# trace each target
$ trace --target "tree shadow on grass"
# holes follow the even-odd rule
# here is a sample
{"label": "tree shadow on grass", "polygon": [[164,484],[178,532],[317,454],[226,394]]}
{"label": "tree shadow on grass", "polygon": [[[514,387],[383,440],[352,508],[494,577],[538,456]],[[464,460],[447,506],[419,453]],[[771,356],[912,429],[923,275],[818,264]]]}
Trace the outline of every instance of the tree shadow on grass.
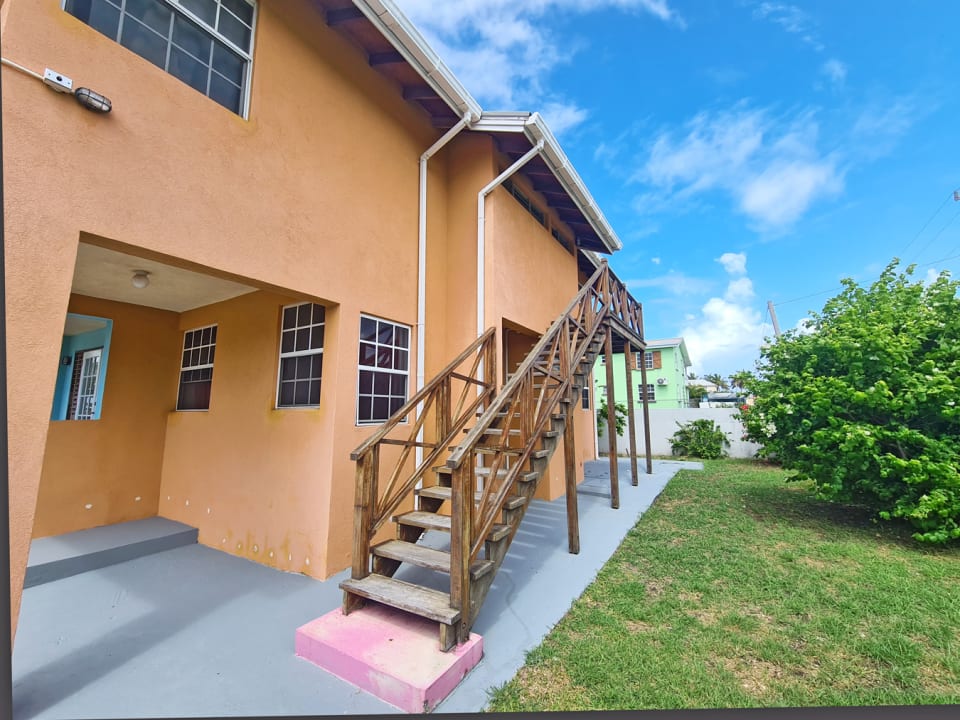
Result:
{"label": "tree shadow on grass", "polygon": [[796,526],[807,528],[837,539],[867,539],[897,546],[903,549],[926,554],[954,554],[960,549],[960,545],[932,546],[919,543],[912,536],[914,529],[908,522],[898,519],[887,521],[879,519],[876,511],[866,506],[823,500],[816,497],[812,484],[808,482],[784,483],[776,485],[742,487],[740,492],[746,512],[760,522],[788,522]]}

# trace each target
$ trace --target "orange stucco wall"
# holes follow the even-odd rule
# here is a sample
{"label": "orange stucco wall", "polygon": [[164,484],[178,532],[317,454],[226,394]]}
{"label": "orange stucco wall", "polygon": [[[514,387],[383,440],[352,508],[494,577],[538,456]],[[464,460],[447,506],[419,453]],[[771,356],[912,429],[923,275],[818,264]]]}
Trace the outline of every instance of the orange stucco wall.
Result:
{"label": "orange stucco wall", "polygon": [[40,537],[157,515],[161,465],[167,414],[171,404],[171,393],[176,393],[176,372],[177,314],[166,311],[74,295],[70,300],[69,311],[113,320],[106,384],[100,419],[88,421],[50,421],[32,536]]}
{"label": "orange stucco wall", "polygon": [[[236,116],[61,10],[57,2],[5,1],[3,55],[30,68],[52,67],[112,98],[115,110],[107,117],[90,113],[71,100],[4,66],[4,154],[8,308],[8,371],[22,391],[10,394],[11,544],[13,612],[16,617],[37,499],[62,328],[70,292],[77,243],[82,231],[123,244],[124,252],[160,253],[193,266],[213,268],[255,286],[285,288],[307,297],[341,302],[340,311],[351,320],[342,329],[345,358],[355,354],[358,314],[364,311],[413,325],[416,315],[417,157],[437,137],[427,118],[402,100],[398,88],[371,70],[360,51],[330,31],[309,3],[260,3],[249,120]],[[353,427],[355,371],[342,370],[323,380],[336,409],[330,421],[346,430],[331,442],[330,452],[340,459],[369,432]],[[330,462],[330,469],[349,489],[331,489],[328,508],[316,507],[316,516],[350,514],[353,472],[347,458]],[[322,575],[344,566],[350,543],[348,533],[325,546],[337,560],[318,560],[312,574]],[[330,534],[317,519],[318,535]]]}

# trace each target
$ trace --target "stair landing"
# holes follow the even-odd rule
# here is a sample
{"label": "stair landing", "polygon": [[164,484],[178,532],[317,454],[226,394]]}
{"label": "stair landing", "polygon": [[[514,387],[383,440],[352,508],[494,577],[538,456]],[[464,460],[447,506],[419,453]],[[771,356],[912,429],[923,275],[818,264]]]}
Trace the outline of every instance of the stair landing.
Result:
{"label": "stair landing", "polygon": [[300,627],[296,632],[295,647],[297,655],[407,713],[429,713],[453,691],[470,670],[478,664],[483,654],[483,638],[471,632],[469,640],[446,653],[439,649],[435,622],[398,610],[372,603],[345,616],[337,609]]}

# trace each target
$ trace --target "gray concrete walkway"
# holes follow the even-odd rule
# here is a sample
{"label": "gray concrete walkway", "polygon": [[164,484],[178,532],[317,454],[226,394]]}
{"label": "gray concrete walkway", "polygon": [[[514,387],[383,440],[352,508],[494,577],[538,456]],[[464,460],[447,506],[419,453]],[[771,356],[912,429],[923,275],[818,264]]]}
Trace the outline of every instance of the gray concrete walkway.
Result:
{"label": "gray concrete walkway", "polygon": [[[196,544],[131,560],[25,590],[13,659],[14,719],[262,715],[384,714],[399,711],[293,655],[294,629],[340,605],[342,573],[325,582],[278,571]],[[436,712],[477,712],[486,705],[489,690],[509,680],[522,665],[525,653],[537,645],[592,580],[638,518],[680,468],[698,468],[700,464],[655,460],[653,475],[641,474],[639,487],[630,486],[628,461],[620,460],[621,509],[610,509],[607,461],[588,462],[584,481],[579,488],[581,552],[575,556],[567,554],[565,500],[532,503],[473,628],[484,637],[485,657]]]}

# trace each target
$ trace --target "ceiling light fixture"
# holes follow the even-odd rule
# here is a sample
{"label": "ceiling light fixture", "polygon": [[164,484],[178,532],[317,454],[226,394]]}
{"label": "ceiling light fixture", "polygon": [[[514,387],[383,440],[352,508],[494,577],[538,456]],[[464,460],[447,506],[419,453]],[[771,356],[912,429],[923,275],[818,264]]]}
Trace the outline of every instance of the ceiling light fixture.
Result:
{"label": "ceiling light fixture", "polygon": [[144,270],[135,270],[131,282],[134,287],[140,289],[146,288],[150,283],[149,272]]}

